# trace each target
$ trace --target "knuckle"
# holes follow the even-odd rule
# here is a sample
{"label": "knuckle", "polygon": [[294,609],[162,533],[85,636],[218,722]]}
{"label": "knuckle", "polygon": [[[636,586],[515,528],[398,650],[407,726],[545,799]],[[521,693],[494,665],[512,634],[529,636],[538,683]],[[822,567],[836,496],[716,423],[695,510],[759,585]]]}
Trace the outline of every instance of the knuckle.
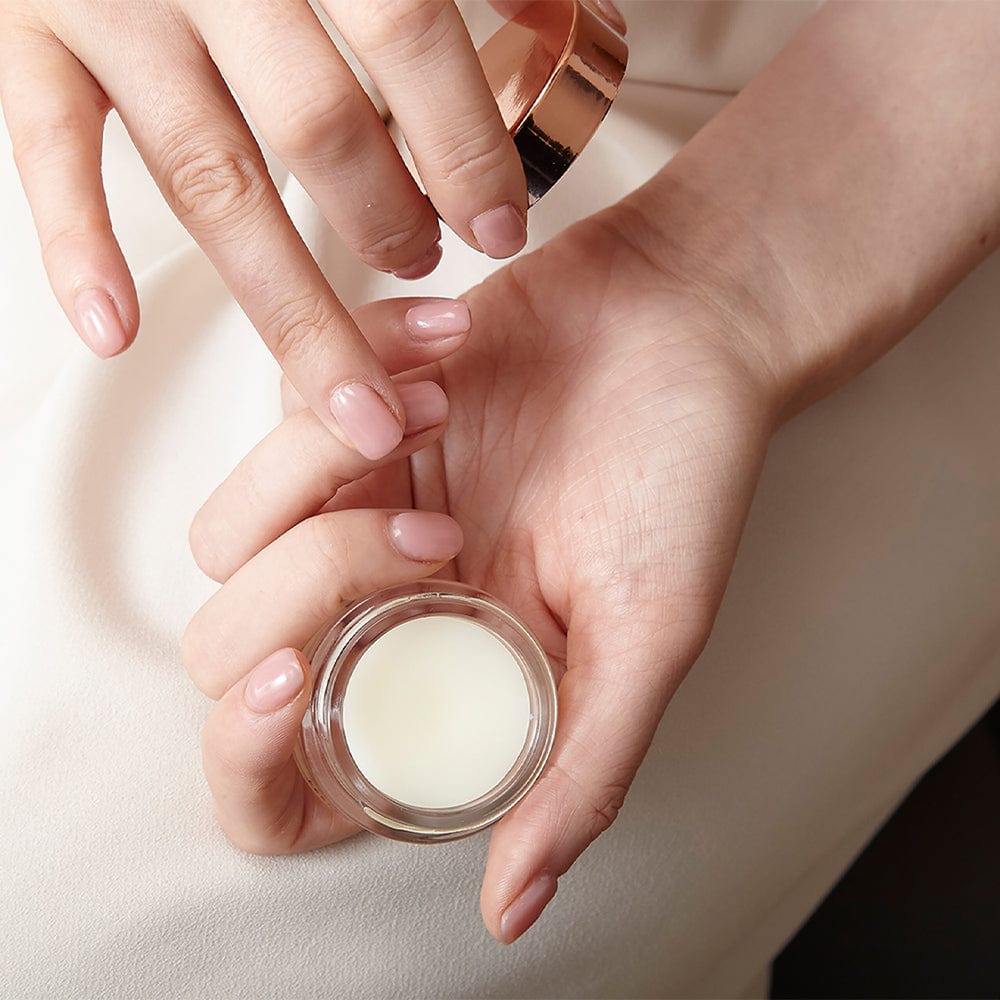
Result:
{"label": "knuckle", "polygon": [[91,249],[95,240],[103,241],[111,236],[110,226],[106,218],[94,213],[83,213],[70,220],[51,221],[39,226],[39,242],[43,259],[50,263],[62,258],[71,257],[85,253]]}
{"label": "knuckle", "polygon": [[280,103],[287,109],[280,117],[280,124],[276,126],[275,145],[292,160],[306,162],[320,158],[337,161],[356,156],[363,146],[363,132],[370,119],[368,100],[356,85],[321,86],[314,81],[306,88],[296,86],[287,99]]}
{"label": "knuckle", "polygon": [[445,23],[443,16],[448,4],[442,0],[367,0],[361,7],[364,13],[354,26],[353,35],[363,50],[373,53],[387,53],[395,51],[406,51],[411,58],[418,58],[434,47],[440,39]]}
{"label": "knuckle", "polygon": [[579,823],[584,835],[585,843],[589,844],[608,829],[616,820],[623,805],[629,784],[615,780],[605,781],[593,788],[588,788],[567,770],[557,764],[550,766],[559,785],[559,792],[555,811],[558,815],[575,817],[573,823]]}
{"label": "knuckle", "polygon": [[348,532],[338,529],[339,520],[334,517],[320,515],[307,522],[311,528],[310,548],[313,554],[312,566],[318,586],[317,593],[322,594],[322,604],[334,607],[342,605],[345,589],[342,582],[350,579],[352,574],[352,548]]}
{"label": "knuckle", "polygon": [[183,634],[181,641],[181,658],[187,672],[194,685],[204,694],[216,701],[225,693],[225,685],[216,671],[212,670],[210,665],[216,661],[217,645],[213,637],[213,630],[207,626],[204,607],[190,621]]}
{"label": "knuckle", "polygon": [[189,528],[188,538],[190,550],[197,566],[206,576],[215,581],[221,583],[228,577],[228,561],[219,542],[219,534],[213,522],[212,514],[204,506],[195,516]]}
{"label": "knuckle", "polygon": [[182,222],[206,226],[228,223],[248,215],[263,203],[268,182],[264,168],[258,157],[234,148],[204,146],[201,140],[186,140],[176,144],[176,148],[165,157],[162,175],[167,200]]}
{"label": "knuckle", "polygon": [[614,783],[605,786],[594,796],[590,800],[591,819],[590,840],[595,839],[609,828],[617,818],[623,805],[627,791],[627,786]]}
{"label": "knuckle", "polygon": [[376,267],[398,265],[409,262],[427,249],[439,236],[433,214],[427,202],[422,199],[412,199],[403,211],[384,216],[378,223],[359,236],[352,247],[357,256],[366,264]]}
{"label": "knuckle", "polygon": [[499,123],[487,118],[458,133],[453,132],[446,140],[437,143],[431,154],[442,181],[455,186],[480,185],[491,178],[504,175],[513,159],[514,149],[511,138],[501,127]]}
{"label": "knuckle", "polygon": [[81,144],[80,124],[71,114],[26,116],[18,121],[16,127],[11,130],[11,137],[13,154],[17,163],[34,164],[49,161],[55,157],[66,157]]}
{"label": "knuckle", "polygon": [[277,311],[264,326],[265,335],[272,351],[284,368],[289,359],[301,358],[315,348],[322,340],[324,332],[336,326],[336,318],[331,307],[318,296],[311,296],[307,299],[293,300],[282,304]]}

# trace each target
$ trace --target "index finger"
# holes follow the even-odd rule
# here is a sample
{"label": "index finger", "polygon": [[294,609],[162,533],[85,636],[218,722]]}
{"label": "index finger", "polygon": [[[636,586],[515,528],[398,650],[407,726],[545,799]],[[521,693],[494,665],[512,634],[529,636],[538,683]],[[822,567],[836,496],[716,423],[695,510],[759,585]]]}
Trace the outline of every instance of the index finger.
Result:
{"label": "index finger", "polygon": [[323,276],[285,210],[258,147],[235,102],[204,49],[191,37],[189,46],[175,64],[161,64],[160,48],[149,47],[152,64],[145,69],[148,85],[126,91],[100,51],[88,53],[88,63],[98,73],[170,207],[206,253],[297,390],[324,423],[369,460],[380,459],[397,447],[403,436],[403,407],[386,371]]}

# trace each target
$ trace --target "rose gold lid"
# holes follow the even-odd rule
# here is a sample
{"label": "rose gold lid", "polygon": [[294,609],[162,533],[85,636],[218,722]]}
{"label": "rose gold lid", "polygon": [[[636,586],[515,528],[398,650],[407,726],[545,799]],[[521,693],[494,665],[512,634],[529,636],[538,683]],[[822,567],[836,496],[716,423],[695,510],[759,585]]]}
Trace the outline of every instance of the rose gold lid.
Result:
{"label": "rose gold lid", "polygon": [[582,0],[545,0],[533,3],[489,38],[479,51],[484,71],[522,160],[528,184],[529,206],[542,197],[562,176],[592,136],[611,107],[624,76],[628,53],[627,43],[592,3]]}

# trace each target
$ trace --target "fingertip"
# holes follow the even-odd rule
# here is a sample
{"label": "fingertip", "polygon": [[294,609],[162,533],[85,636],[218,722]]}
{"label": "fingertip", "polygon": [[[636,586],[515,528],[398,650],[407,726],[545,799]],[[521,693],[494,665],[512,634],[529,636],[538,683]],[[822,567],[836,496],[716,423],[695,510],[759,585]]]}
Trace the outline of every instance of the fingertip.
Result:
{"label": "fingertip", "polygon": [[417,280],[427,276],[433,272],[441,261],[443,254],[441,243],[437,242],[424,254],[416,261],[411,264],[393,271],[395,277],[405,280]]}
{"label": "fingertip", "polygon": [[329,402],[330,411],[350,444],[365,458],[371,461],[377,461],[389,455],[401,442],[404,436],[405,418],[401,421],[383,396],[367,383],[356,381],[340,384],[330,395]]}
{"label": "fingertip", "polygon": [[483,906],[483,918],[489,932],[500,943],[510,945],[534,925],[557,892],[558,884],[557,878],[545,870],[533,877],[497,917],[493,911],[488,911],[484,901]]}
{"label": "fingertip", "polygon": [[481,250],[493,259],[504,259],[514,256],[525,247],[527,240],[526,214],[509,202],[497,207],[481,213],[470,221],[469,226]]}

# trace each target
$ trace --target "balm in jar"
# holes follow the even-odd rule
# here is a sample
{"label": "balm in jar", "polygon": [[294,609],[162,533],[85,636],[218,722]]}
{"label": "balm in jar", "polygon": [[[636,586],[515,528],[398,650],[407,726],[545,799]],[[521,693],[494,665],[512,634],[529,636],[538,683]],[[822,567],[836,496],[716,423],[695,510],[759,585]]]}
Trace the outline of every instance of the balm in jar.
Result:
{"label": "balm in jar", "polygon": [[557,713],[556,686],[549,662],[538,642],[512,612],[489,595],[465,585],[434,579],[387,589],[350,605],[330,628],[318,634],[304,651],[314,667],[313,695],[303,723],[295,759],[316,795],[367,830],[400,840],[424,842],[452,840],[492,825],[522,798],[541,773],[553,744]]}

